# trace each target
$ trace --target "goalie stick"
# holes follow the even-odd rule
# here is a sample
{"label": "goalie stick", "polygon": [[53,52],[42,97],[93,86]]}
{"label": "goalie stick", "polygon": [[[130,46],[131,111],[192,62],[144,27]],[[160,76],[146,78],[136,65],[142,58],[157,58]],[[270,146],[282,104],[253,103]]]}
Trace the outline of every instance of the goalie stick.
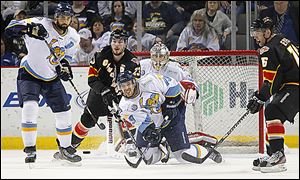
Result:
{"label": "goalie stick", "polygon": [[199,164],[202,164],[218,147],[235,129],[245,118],[250,112],[248,109],[247,110],[240,118],[229,130],[216,144],[214,147],[210,148],[208,153],[202,158],[198,158],[190,155],[187,153],[182,153],[182,158],[187,161],[192,162]]}
{"label": "goalie stick", "polygon": [[[70,78],[69,81],[75,91],[79,97],[81,101],[81,102],[86,108],[88,112],[91,116],[94,121],[99,128],[100,130],[104,130],[105,129],[105,125],[102,123],[99,124],[96,118],[91,112],[88,106],[83,99],[75,86],[72,80]],[[46,40],[45,38],[44,41],[47,45],[47,46],[49,49],[51,53],[54,57],[58,59],[58,58],[55,53],[51,48],[47,41]],[[61,66],[60,62],[59,65],[60,66]]]}

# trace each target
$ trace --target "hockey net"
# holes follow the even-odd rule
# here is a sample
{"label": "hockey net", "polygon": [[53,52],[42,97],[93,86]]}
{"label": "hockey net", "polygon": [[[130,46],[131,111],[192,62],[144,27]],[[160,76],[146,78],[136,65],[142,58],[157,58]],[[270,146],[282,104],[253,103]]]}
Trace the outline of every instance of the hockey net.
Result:
{"label": "hockey net", "polygon": [[[186,118],[186,123],[188,132],[193,132],[200,131],[214,136],[218,139],[222,138],[227,132],[239,119],[245,113],[247,103],[253,92],[259,89],[262,80],[260,74],[258,55],[256,51],[197,51],[193,52],[171,52],[170,58],[180,63],[183,68],[190,72],[200,89],[200,95],[195,106],[187,105]],[[253,115],[249,114],[243,121],[218,148],[222,153],[263,153],[263,117],[262,112]],[[136,52],[135,54],[140,58],[145,58],[149,57],[149,52]]]}

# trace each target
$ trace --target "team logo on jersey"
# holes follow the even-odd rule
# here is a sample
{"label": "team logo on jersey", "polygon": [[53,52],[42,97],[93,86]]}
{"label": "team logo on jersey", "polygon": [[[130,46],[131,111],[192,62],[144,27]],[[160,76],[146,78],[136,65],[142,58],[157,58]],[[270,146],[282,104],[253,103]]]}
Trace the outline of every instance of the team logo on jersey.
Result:
{"label": "team logo on jersey", "polygon": [[264,46],[261,48],[260,48],[259,52],[260,50],[260,55],[268,51],[269,51],[269,47],[265,46]]}
{"label": "team logo on jersey", "polygon": [[159,100],[159,94],[157,93],[152,93],[149,98],[147,98],[146,102],[145,100],[145,104],[143,104],[143,96],[139,101],[140,107],[144,108],[151,111],[151,113],[155,113],[156,114],[161,112],[161,110]]}
{"label": "team logo on jersey", "polygon": [[136,111],[138,108],[139,107],[135,104],[134,103],[131,107],[132,111]]}
{"label": "team logo on jersey", "polygon": [[65,48],[56,46],[57,47],[54,47],[52,51],[55,55],[55,57],[52,53],[51,55],[46,58],[49,59],[50,64],[55,65],[57,65],[60,59],[62,59],[65,55]]}

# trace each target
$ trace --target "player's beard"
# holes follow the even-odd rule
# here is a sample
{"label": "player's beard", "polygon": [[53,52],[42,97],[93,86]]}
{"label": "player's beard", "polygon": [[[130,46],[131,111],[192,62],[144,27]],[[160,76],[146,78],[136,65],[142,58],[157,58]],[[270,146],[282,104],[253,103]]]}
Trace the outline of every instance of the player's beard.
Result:
{"label": "player's beard", "polygon": [[59,24],[57,21],[56,25],[59,29],[65,32],[67,29],[69,25],[65,24]]}

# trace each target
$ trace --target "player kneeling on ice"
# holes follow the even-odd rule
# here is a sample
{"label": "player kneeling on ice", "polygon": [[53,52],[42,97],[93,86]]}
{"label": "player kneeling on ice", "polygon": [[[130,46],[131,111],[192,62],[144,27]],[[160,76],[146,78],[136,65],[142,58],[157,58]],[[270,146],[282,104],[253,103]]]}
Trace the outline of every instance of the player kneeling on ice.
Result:
{"label": "player kneeling on ice", "polygon": [[[194,162],[189,159],[183,159],[181,155],[185,153],[195,158],[199,158],[206,155],[210,146],[204,147],[198,144],[190,144],[188,137],[183,115],[185,110],[185,105],[181,97],[181,88],[179,84],[175,79],[165,76],[157,74],[148,74],[137,80],[135,79],[133,74],[129,71],[124,72],[119,74],[117,80],[119,89],[123,92],[123,96],[119,104],[121,119],[124,119],[137,128],[136,137],[136,145],[143,153],[144,158],[150,162],[147,164],[153,164],[161,161],[166,162],[165,156],[169,154],[162,150],[160,144],[163,137],[167,140],[164,145],[168,144],[175,158],[181,162]],[[220,153],[214,151],[210,157],[217,162],[221,162],[222,160]],[[144,152],[143,150],[150,145],[150,148]]]}
{"label": "player kneeling on ice", "polygon": [[[150,53],[151,57],[147,59],[140,60],[141,72],[141,76],[151,73],[159,74],[170,77],[174,79],[180,83],[182,90],[181,96],[186,105],[189,104],[195,105],[196,101],[199,96],[199,89],[196,83],[188,71],[184,70],[180,64],[174,60],[170,59],[170,52],[167,47],[167,46],[162,43],[157,43],[151,48]],[[189,133],[188,136],[189,140],[194,144],[198,144],[211,143],[212,146],[217,142],[216,138],[201,132],[195,132],[193,133]],[[134,156],[137,155],[136,149],[133,144],[129,136],[125,136],[126,140],[125,152],[130,156]],[[184,106],[181,114],[185,119],[185,113],[186,109]],[[130,124],[130,128],[131,132],[135,132],[135,127]]]}

